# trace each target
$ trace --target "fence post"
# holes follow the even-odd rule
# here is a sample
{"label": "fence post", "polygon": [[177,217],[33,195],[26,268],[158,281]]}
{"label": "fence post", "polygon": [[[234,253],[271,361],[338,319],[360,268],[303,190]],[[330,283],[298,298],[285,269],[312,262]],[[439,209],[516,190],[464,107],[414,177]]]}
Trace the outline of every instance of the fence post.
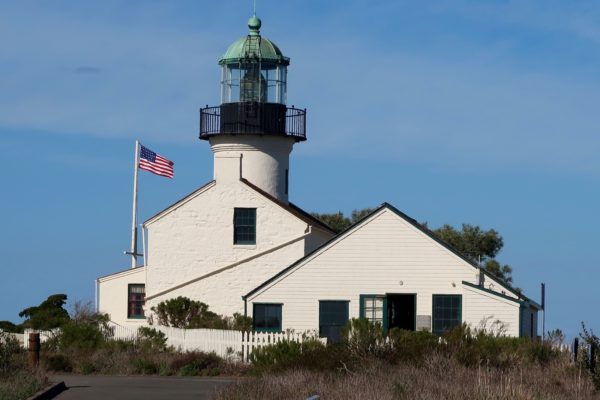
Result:
{"label": "fence post", "polygon": [[36,367],[39,365],[40,351],[40,333],[30,333],[28,340],[29,344],[28,351],[28,356],[31,366]]}
{"label": "fence post", "polygon": [[573,362],[575,363],[577,362],[579,346],[579,340],[578,338],[574,338],[572,347],[573,357]]}

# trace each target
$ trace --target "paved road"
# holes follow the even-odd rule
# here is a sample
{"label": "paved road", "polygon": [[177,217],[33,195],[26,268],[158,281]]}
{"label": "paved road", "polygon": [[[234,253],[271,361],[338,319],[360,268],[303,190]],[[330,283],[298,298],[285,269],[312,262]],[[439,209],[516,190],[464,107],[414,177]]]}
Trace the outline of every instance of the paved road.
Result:
{"label": "paved road", "polygon": [[196,400],[205,399],[210,399],[217,390],[235,381],[235,379],[223,378],[162,377],[156,376],[109,376],[87,375],[57,375],[50,377],[53,382],[64,381],[68,389],[54,399],[65,400],[77,399],[96,400],[149,400],[170,399],[183,400],[192,399]]}

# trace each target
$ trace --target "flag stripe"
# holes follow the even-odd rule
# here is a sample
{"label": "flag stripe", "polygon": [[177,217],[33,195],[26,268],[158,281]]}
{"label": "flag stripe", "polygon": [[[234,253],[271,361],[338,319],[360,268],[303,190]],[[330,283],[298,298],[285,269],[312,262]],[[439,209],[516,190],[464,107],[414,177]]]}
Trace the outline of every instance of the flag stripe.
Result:
{"label": "flag stripe", "polygon": [[140,157],[138,167],[139,169],[146,170],[155,174],[169,178],[173,178],[174,174],[174,168],[173,170],[174,163],[171,161],[140,145]]}

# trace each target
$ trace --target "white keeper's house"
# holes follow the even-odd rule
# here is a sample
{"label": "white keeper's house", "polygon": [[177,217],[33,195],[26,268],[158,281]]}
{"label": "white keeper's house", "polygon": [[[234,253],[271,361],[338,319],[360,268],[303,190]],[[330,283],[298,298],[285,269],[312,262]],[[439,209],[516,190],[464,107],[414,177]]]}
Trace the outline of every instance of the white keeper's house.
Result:
{"label": "white keeper's house", "polygon": [[108,313],[114,322],[126,326],[144,325],[154,305],[171,298],[185,296],[208,304],[211,310],[222,315],[245,314],[252,317],[256,331],[317,330],[323,335],[334,340],[350,318],[362,317],[381,322],[386,329],[397,327],[412,330],[426,329],[438,333],[464,322],[476,327],[499,322],[510,336],[537,336],[537,314],[540,306],[471,262],[414,220],[386,202],[355,225],[337,235],[328,227],[289,201],[289,157],[294,145],[306,140],[305,110],[286,106],[287,69],[290,61],[274,43],[260,35],[261,21],[254,15],[249,21],[249,33],[232,44],[219,60],[221,68],[221,105],[200,109],[200,139],[208,141],[214,154],[214,179],[144,222],[145,240],[144,265],[96,279],[98,310]]}

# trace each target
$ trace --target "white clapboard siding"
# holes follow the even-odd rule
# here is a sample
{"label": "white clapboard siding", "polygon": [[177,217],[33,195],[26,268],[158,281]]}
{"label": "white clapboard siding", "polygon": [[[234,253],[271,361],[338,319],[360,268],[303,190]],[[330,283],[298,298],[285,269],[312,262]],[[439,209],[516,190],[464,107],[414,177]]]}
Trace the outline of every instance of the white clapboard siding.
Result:
{"label": "white clapboard siding", "polygon": [[[416,294],[416,315],[421,316],[432,316],[432,295],[437,294],[452,294],[463,295],[463,280],[473,284],[478,284],[478,270],[471,265],[424,233],[390,209],[384,208],[380,212],[305,259],[289,271],[248,297],[248,303],[282,303],[282,329],[314,330],[319,328],[319,300],[349,300],[349,318],[359,318],[359,299],[361,294]],[[503,303],[491,301],[479,317],[472,315],[477,320],[486,315],[493,314],[506,309]],[[511,325],[519,315],[518,307],[505,315]],[[486,280],[486,289],[492,281]],[[463,298],[463,307],[468,302]],[[252,312],[252,305],[247,309]]]}
{"label": "white clapboard siding", "polygon": [[510,300],[501,298],[496,295],[484,292],[475,288],[465,286],[463,297],[463,321],[475,328],[483,329],[492,334],[505,334],[511,336],[519,336],[519,326],[520,306],[517,302]]}

